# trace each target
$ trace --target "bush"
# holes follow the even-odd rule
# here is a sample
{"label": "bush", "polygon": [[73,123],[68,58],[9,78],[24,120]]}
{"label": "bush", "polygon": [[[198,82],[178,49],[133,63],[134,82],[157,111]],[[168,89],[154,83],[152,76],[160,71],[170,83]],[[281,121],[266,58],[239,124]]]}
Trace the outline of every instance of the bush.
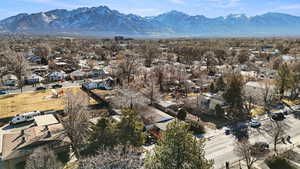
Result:
{"label": "bush", "polygon": [[218,103],[215,107],[216,116],[222,118],[224,118],[225,114],[224,110]]}
{"label": "bush", "polygon": [[296,169],[296,167],[295,167],[288,162],[284,157],[280,156],[273,156],[269,158],[265,161],[269,168],[272,169]]}
{"label": "bush", "polygon": [[205,132],[205,128],[204,127],[201,123],[194,121],[188,121],[188,122],[190,126],[189,130],[193,132],[193,134],[197,135],[202,134],[206,133]]}
{"label": "bush", "polygon": [[62,151],[64,152],[60,152],[56,154],[58,159],[59,160],[63,163],[65,164],[66,163],[70,160],[69,152],[70,153],[69,151]]}

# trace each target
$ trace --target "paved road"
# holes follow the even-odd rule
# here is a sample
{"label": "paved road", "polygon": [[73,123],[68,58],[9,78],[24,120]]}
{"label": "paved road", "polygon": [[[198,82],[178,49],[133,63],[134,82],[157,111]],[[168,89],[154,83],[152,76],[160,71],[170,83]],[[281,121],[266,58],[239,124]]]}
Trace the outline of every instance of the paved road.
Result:
{"label": "paved road", "polygon": [[[209,159],[214,159],[215,163],[215,168],[220,168],[224,166],[226,161],[231,162],[235,162],[239,160],[239,159],[234,152],[235,143],[235,139],[232,135],[226,136],[224,133],[225,128],[221,130],[218,130],[217,134],[213,137],[212,138],[207,140],[205,150],[207,155],[205,156]],[[296,119],[293,115],[289,115],[284,121],[286,134],[291,136],[293,141],[296,136],[300,136],[300,119]],[[268,143],[272,144],[272,138],[267,132],[260,129],[257,129],[249,128],[250,139],[249,139],[251,143],[254,143],[260,141],[268,142]],[[270,125],[271,121],[269,120],[264,120],[262,123],[262,129],[266,126]]]}

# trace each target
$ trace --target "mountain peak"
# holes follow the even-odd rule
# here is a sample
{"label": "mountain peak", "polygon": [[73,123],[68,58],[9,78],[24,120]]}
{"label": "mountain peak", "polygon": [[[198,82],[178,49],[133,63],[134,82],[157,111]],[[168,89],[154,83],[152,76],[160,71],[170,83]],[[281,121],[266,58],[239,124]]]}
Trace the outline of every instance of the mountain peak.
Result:
{"label": "mountain peak", "polygon": [[167,15],[172,15],[177,16],[175,15],[180,16],[190,16],[188,15],[187,14],[176,10],[171,10],[173,11],[170,11],[164,14]]}
{"label": "mountain peak", "polygon": [[229,18],[240,19],[249,18],[245,15],[247,14],[230,14],[225,17],[223,18],[228,19]]}
{"label": "mountain peak", "polygon": [[29,33],[42,32],[56,34],[62,32],[73,32],[76,34],[90,35],[86,32],[90,32],[94,35],[121,35],[133,35],[154,36],[158,35],[173,36],[229,36],[272,36],[276,35],[289,36],[300,35],[300,17],[279,13],[268,13],[251,17],[248,17],[244,14],[233,14],[223,17],[210,18],[200,15],[191,16],[185,13],[175,10],[170,11],[157,16],[149,17],[142,17],[138,15],[130,14],[123,14],[106,6],[99,6],[97,7],[85,7],[71,10],[59,9],[32,14],[20,14],[0,21],[0,27],[2,31],[9,32],[22,32]]}

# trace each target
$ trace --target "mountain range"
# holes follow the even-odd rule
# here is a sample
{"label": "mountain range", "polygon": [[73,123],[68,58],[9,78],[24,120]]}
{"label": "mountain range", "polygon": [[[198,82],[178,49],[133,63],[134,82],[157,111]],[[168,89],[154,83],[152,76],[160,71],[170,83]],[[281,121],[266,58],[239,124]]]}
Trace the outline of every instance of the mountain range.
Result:
{"label": "mountain range", "polygon": [[147,17],[143,17],[132,14],[124,14],[110,9],[106,6],[100,6],[89,8],[80,8],[72,10],[59,9],[43,12],[31,14],[23,13],[4,19],[0,21],[0,32],[5,33],[45,34],[58,34],[104,36],[113,36],[117,35],[153,37],[188,37],[192,36],[207,37],[220,37],[263,36],[300,36],[300,17],[281,13],[270,13],[249,17],[243,14],[232,14],[225,17],[208,18],[202,15],[191,16],[187,14],[177,11],[171,11],[157,16]]}

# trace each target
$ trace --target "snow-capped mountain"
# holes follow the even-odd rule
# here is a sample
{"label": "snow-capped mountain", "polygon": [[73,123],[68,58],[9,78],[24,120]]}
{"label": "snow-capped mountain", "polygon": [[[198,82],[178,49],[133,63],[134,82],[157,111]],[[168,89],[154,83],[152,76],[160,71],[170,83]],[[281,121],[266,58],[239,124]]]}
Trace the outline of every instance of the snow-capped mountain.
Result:
{"label": "snow-capped mountain", "polygon": [[80,8],[72,10],[68,10],[60,9],[32,14],[20,14],[0,21],[0,32],[12,32],[53,34],[66,33],[73,33],[85,35],[118,35],[143,36],[274,36],[293,36],[300,35],[300,17],[277,13],[268,13],[261,15],[250,17],[243,14],[231,14],[225,17],[209,18],[202,15],[191,16],[178,11],[172,11],[157,16],[143,17],[132,14],[123,14],[115,10],[112,10],[105,6],[88,8]]}

